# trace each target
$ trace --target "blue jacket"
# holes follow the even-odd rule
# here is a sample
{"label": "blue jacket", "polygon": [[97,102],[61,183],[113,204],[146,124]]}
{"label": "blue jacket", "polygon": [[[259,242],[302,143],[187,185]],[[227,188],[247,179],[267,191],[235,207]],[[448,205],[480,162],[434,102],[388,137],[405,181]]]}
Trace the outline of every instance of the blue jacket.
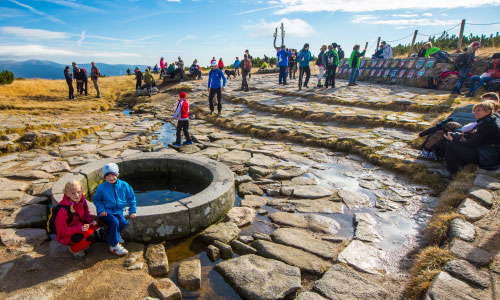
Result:
{"label": "blue jacket", "polygon": [[235,60],[234,64],[234,68],[239,68],[240,62],[239,60]]}
{"label": "blue jacket", "polygon": [[96,208],[98,216],[101,212],[105,211],[109,214],[122,214],[125,207],[128,203],[129,210],[129,214],[136,213],[136,198],[133,190],[129,184],[117,178],[117,182],[115,184],[111,184],[106,181],[98,186],[92,200]]}
{"label": "blue jacket", "polygon": [[224,88],[226,84],[226,79],[223,73],[220,69],[217,68],[216,70],[210,70],[209,75],[208,84],[208,88],[211,88],[216,89],[221,88],[221,79],[223,79],[223,84]]}
{"label": "blue jacket", "polygon": [[288,56],[291,56],[291,52],[289,52],[285,50],[281,49],[281,50],[277,52],[277,58],[278,66],[288,66]]}
{"label": "blue jacket", "polygon": [[309,50],[302,49],[299,53],[298,58],[299,67],[304,67],[309,66],[309,62],[312,60],[313,60],[311,53]]}

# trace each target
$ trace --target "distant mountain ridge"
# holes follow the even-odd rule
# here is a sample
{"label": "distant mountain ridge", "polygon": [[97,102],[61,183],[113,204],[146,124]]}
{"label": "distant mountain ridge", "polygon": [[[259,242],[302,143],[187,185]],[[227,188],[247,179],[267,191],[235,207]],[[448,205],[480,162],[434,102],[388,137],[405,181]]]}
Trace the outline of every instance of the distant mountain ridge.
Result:
{"label": "distant mountain ridge", "polygon": [[[64,79],[64,69],[66,65],[61,64],[49,61],[36,60],[32,59],[33,60],[19,61],[0,61],[0,71],[7,69],[12,72],[13,72],[15,77],[30,78],[55,79]],[[125,75],[128,67],[133,72],[134,68],[139,67],[142,71],[148,66],[144,65],[135,65],[117,64],[115,65],[96,62],[96,65],[99,69],[102,75],[113,76]],[[91,66],[89,62],[85,64],[78,64],[78,66],[86,69],[88,74],[90,75]],[[68,65],[71,67],[70,62]]]}

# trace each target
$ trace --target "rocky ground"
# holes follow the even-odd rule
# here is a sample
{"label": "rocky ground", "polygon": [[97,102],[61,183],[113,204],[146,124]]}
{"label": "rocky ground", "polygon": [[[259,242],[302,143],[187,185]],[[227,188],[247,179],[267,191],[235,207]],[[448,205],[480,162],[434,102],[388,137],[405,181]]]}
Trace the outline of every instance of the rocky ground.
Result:
{"label": "rocky ground", "polygon": [[[152,97],[151,102],[134,106],[130,116],[118,110],[106,113],[48,116],[0,115],[5,122],[4,152],[10,152],[0,157],[0,239],[0,297],[7,299],[144,299],[148,296],[167,299],[205,299],[401,299],[412,263],[412,255],[423,243],[422,232],[433,213],[442,181],[433,171],[442,170],[441,164],[421,159],[415,147],[416,133],[453,108],[456,103],[446,95],[415,88],[363,84],[349,88],[340,80],[336,89],[306,89],[298,92],[293,79],[290,86],[277,87],[277,75],[258,75],[250,80],[251,92],[238,91],[240,80],[230,80],[224,95],[222,115],[209,114],[205,80],[184,83]],[[95,244],[85,261],[76,261],[54,242],[48,242],[43,226],[47,216],[48,196],[52,182],[76,166],[102,158],[129,154],[141,151],[179,152],[208,157],[226,164],[235,174],[237,193],[235,206],[223,221],[210,227],[196,237],[157,245],[125,243],[131,254],[125,258],[111,257],[103,243]],[[449,248],[455,257],[436,278],[428,292],[427,299],[496,299],[497,212],[498,203],[496,175],[478,173],[474,188],[459,210],[463,217],[452,220]],[[176,100],[176,92],[187,90],[191,108],[190,129],[197,143],[174,149],[166,145],[174,140],[174,128],[169,122]]]}

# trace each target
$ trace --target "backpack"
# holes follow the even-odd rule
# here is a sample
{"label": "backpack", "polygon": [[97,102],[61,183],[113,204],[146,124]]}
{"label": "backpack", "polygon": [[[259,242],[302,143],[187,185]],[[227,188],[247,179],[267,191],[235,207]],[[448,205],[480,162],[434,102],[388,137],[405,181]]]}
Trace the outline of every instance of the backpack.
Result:
{"label": "backpack", "polygon": [[442,159],[444,156],[445,145],[445,141],[444,134],[447,132],[453,131],[462,127],[460,123],[454,122],[449,122],[444,125],[442,129],[437,130],[428,136],[422,145],[421,150],[429,152],[433,152],[438,159]]}
{"label": "backpack", "polygon": [[242,66],[242,70],[246,72],[252,71],[251,70],[251,63],[249,59],[248,60],[244,60]]}
{"label": "backpack", "polygon": [[55,221],[58,213],[63,207],[66,211],[68,216],[67,223],[67,227],[72,221],[75,216],[79,219],[80,219],[78,215],[72,212],[71,211],[71,206],[67,205],[59,205],[52,207],[49,211],[47,223],[47,227],[46,228],[49,235],[55,234],[57,233]]}
{"label": "backpack", "polygon": [[339,60],[342,60],[345,56],[345,54],[343,50],[341,48],[338,52]]}
{"label": "backpack", "polygon": [[437,89],[437,88],[439,84],[439,80],[434,77],[429,77],[428,79],[427,88],[430,89]]}

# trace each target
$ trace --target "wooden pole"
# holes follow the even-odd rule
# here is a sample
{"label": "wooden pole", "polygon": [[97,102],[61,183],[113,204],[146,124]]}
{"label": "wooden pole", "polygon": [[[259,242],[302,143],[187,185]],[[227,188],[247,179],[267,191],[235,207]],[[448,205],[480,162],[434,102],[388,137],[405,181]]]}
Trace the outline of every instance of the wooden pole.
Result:
{"label": "wooden pole", "polygon": [[378,37],[376,49],[374,50],[378,50],[381,38],[382,37]]}
{"label": "wooden pole", "polygon": [[461,23],[461,25],[460,30],[458,43],[457,48],[457,52],[461,52],[462,50],[462,48],[463,34],[466,20],[464,18]]}
{"label": "wooden pole", "polygon": [[415,30],[413,38],[411,44],[410,51],[408,55],[409,58],[413,52],[414,48],[415,41],[418,33],[418,30]]}

